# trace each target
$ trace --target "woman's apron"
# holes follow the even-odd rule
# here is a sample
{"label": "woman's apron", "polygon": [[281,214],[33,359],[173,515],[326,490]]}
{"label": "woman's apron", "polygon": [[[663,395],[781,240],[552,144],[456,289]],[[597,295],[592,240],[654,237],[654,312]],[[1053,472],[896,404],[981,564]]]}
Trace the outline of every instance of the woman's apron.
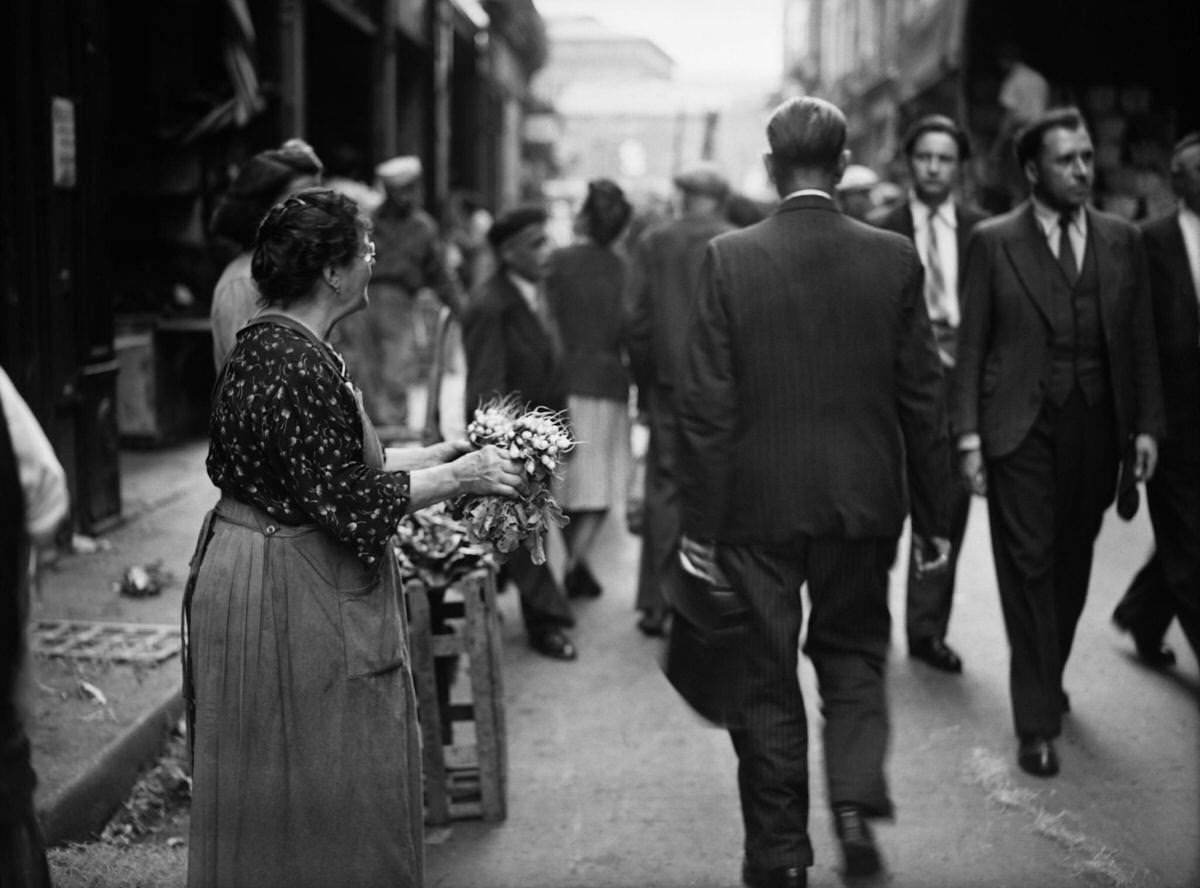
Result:
{"label": "woman's apron", "polygon": [[[365,568],[355,554],[317,525],[284,526],[260,509],[225,495],[205,518],[192,562],[183,602],[184,681],[193,764],[193,798],[188,885],[192,888],[261,886],[374,888],[423,884],[423,819],[420,751],[398,564],[390,548],[376,569]],[[364,463],[382,469],[383,449],[356,391],[362,424]],[[326,350],[308,329],[284,316],[262,315],[250,324],[277,323],[298,331]]]}

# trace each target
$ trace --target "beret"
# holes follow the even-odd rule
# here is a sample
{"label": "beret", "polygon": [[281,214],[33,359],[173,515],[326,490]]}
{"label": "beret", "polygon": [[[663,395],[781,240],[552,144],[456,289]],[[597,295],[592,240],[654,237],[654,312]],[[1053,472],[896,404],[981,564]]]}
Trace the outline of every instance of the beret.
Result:
{"label": "beret", "polygon": [[548,215],[545,209],[537,205],[524,205],[509,210],[503,213],[494,221],[487,234],[487,238],[493,249],[499,249],[509,240],[531,225],[541,225],[546,223]]}

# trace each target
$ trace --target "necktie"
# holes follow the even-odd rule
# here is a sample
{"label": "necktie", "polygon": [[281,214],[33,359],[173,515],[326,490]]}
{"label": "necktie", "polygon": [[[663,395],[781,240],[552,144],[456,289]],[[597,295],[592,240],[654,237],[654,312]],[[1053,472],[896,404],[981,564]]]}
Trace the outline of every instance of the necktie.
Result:
{"label": "necktie", "polygon": [[936,210],[930,209],[927,219],[928,243],[926,257],[926,300],[931,320],[946,320],[948,316],[945,303],[945,279],[938,244],[936,221]]}
{"label": "necktie", "polygon": [[1069,282],[1074,285],[1078,277],[1078,266],[1070,234],[1071,214],[1062,214],[1059,218],[1060,237],[1059,244],[1058,260]]}

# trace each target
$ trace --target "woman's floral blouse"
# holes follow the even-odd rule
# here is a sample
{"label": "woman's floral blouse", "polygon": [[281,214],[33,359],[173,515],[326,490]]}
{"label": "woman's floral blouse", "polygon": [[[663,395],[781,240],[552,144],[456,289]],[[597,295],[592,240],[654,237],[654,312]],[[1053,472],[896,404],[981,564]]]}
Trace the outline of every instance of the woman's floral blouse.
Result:
{"label": "woman's floral blouse", "polygon": [[284,525],[317,523],[342,542],[352,547],[367,566],[377,562],[406,509],[409,498],[409,474],[389,473],[364,464],[361,420],[357,402],[343,362],[337,352],[279,324],[258,324],[242,333],[225,369],[224,381],[214,400],[207,467],[210,478],[225,493],[261,508]]}

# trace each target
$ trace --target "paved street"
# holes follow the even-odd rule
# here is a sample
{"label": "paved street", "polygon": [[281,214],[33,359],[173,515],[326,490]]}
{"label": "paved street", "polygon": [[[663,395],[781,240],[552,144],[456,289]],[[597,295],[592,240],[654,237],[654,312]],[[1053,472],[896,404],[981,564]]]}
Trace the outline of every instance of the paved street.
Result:
{"label": "paved street", "polygon": [[[1193,888],[1200,885],[1197,666],[1176,628],[1168,638],[1181,658],[1176,671],[1163,676],[1138,667],[1131,643],[1110,628],[1110,609],[1151,545],[1145,514],[1127,526],[1111,515],[1098,546],[1095,578],[1066,683],[1074,707],[1061,742],[1062,775],[1044,782],[1017,769],[1007,695],[1007,659],[982,502],[977,502],[962,559],[960,589],[949,638],[967,661],[963,677],[942,676],[894,651],[890,678],[894,731],[890,770],[898,820],[878,830],[889,874],[882,883],[897,888],[982,888],[1091,885]],[[510,758],[509,820],[498,825],[461,821],[431,835],[428,884],[440,888],[683,888],[730,888],[739,884],[741,841],[733,753],[725,734],[699,724],[664,680],[656,663],[660,645],[636,632],[632,607],[637,542],[612,526],[605,536],[600,578],[608,590],[601,599],[578,605],[580,661],[558,665],[526,650],[513,591],[502,596]],[[822,784],[814,780],[812,833],[817,857],[810,885],[840,885]],[[804,668],[812,725],[818,724],[811,670]],[[896,583],[893,614],[903,615],[902,585]],[[818,743],[809,755],[817,775],[821,752]]]}
{"label": "paved street", "polygon": [[[942,676],[894,651],[890,678],[894,731],[890,770],[898,820],[878,830],[892,888],[973,888],[1089,886],[1196,888],[1200,883],[1200,722],[1198,666],[1175,627],[1168,639],[1181,658],[1178,669],[1161,675],[1138,667],[1129,642],[1107,622],[1112,606],[1151,545],[1144,512],[1129,526],[1110,516],[1100,541],[1092,590],[1066,683],[1074,706],[1060,745],[1064,772],[1053,780],[1039,781],[1017,770],[1008,709],[1005,649],[982,503],[977,501],[966,543],[950,639],[967,661],[963,677]],[[526,649],[514,591],[501,595],[510,764],[508,821],[498,824],[462,821],[429,833],[430,888],[732,888],[739,884],[741,837],[732,751],[726,735],[697,721],[661,676],[657,663],[660,644],[637,633],[632,606],[638,542],[612,523],[606,528],[598,572],[608,591],[600,599],[577,604],[579,661],[560,665]],[[58,616],[172,623],[177,617],[180,582],[156,599],[122,599],[106,589],[122,565],[158,560],[181,580],[200,517],[215,495],[203,475],[204,444],[196,443],[156,454],[125,454],[128,524],[109,535],[113,550],[73,559],[45,578],[42,607]],[[820,779],[813,782],[812,831],[817,857],[811,885],[838,886],[836,854]],[[810,669],[803,672],[813,725],[819,724]],[[892,596],[898,626],[904,610],[900,584]],[[819,775],[820,745],[809,757]],[[144,461],[166,460],[166,472]],[[98,594],[79,597],[94,582]]]}

